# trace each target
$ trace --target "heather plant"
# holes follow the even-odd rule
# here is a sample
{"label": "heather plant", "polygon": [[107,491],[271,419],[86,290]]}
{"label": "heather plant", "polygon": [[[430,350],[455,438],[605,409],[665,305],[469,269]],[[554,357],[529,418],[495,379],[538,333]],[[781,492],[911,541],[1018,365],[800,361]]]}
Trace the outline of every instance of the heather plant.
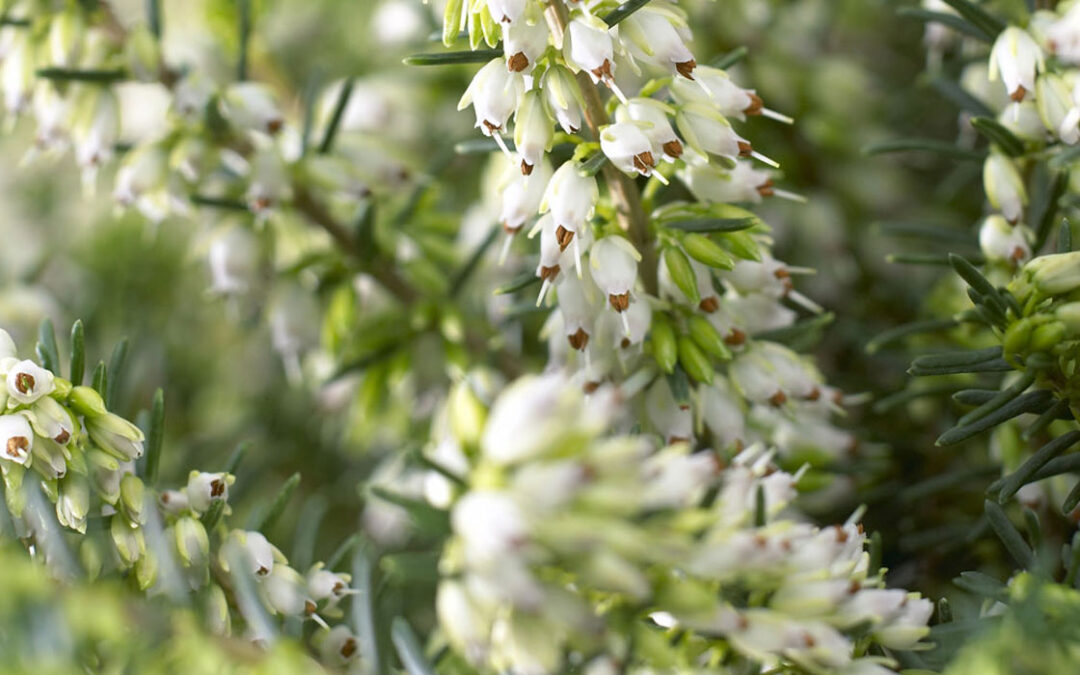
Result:
{"label": "heather plant", "polygon": [[[82,253],[63,253],[63,230],[25,283],[55,289],[65,312],[92,309],[58,340],[60,311],[44,310],[32,358],[24,325],[0,331],[0,471],[4,477],[0,548],[12,587],[0,605],[0,662],[12,670],[391,673],[723,673],[1060,672],[1074,662],[1077,549],[1070,518],[1080,494],[1070,483],[1076,276],[1069,228],[1052,229],[1070,207],[1068,166],[1080,119],[1069,92],[1072,9],[949,0],[902,12],[927,23],[925,64],[940,89],[971,110],[958,145],[923,140],[880,143],[875,150],[929,150],[980,163],[990,211],[977,228],[978,256],[909,255],[899,262],[948,262],[960,275],[925,292],[927,321],[895,328],[871,342],[871,350],[954,340],[958,350],[916,358],[911,373],[939,379],[882,400],[899,408],[943,390],[972,407],[938,443],[965,444],[978,466],[909,487],[925,495],[984,479],[991,498],[976,524],[963,523],[972,565],[938,603],[942,582],[893,550],[895,503],[871,489],[897,480],[916,436],[882,439],[901,425],[865,426],[865,405],[886,392],[820,343],[838,313],[863,311],[871,302],[849,303],[817,241],[784,263],[770,220],[790,231],[822,218],[805,196],[847,187],[832,178],[810,185],[816,163],[791,147],[806,141],[788,106],[811,110],[814,138],[851,146],[828,130],[861,118],[754,87],[775,57],[785,70],[815,67],[776,56],[771,34],[757,50],[721,43],[740,27],[777,33],[776,17],[847,15],[841,4],[648,0],[388,0],[376,3],[205,1],[191,4],[16,0],[0,10],[0,94],[26,170],[78,171],[78,203],[111,206],[80,234],[119,260],[151,256],[131,282],[146,308],[84,303]],[[169,336],[159,353],[124,340],[93,368],[94,322],[135,331],[140,311]],[[844,320],[877,324],[894,312],[876,308]],[[193,266],[205,293],[185,294]],[[833,387],[834,377],[874,391]],[[97,274],[107,289],[122,272]],[[132,231],[139,242],[109,249]]]}

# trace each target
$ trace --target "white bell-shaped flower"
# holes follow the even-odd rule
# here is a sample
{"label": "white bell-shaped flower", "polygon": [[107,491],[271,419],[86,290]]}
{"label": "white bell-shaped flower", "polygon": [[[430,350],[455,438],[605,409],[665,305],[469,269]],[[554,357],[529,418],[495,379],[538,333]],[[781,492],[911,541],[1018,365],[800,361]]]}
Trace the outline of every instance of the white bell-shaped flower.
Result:
{"label": "white bell-shaped flower", "polygon": [[340,600],[353,592],[350,586],[351,578],[349,574],[333,572],[324,568],[320,565],[311,570],[307,577],[307,586],[310,597],[317,602],[328,601],[330,606],[336,605]]}
{"label": "white bell-shaped flower", "polygon": [[258,241],[250,229],[242,225],[237,224],[226,227],[223,231],[216,234],[210,244],[208,254],[208,265],[211,278],[211,290],[216,293],[229,295],[247,292],[252,286],[259,266]]}
{"label": "white bell-shaped flower", "polygon": [[22,465],[26,465],[30,463],[33,446],[34,434],[26,417],[20,414],[0,415],[0,458]]}
{"label": "white bell-shaped flower", "polygon": [[672,84],[672,92],[676,101],[682,104],[693,102],[706,103],[716,108],[719,113],[727,118],[742,120],[748,115],[757,115],[763,113],[762,100],[752,90],[744,89],[733,82],[726,71],[708,66],[699,66],[694,73],[695,83],[677,79]]}
{"label": "white bell-shaped flower", "polygon": [[665,378],[659,376],[646,393],[645,402],[648,419],[668,444],[684,441],[691,441],[693,437],[693,413],[688,405],[680,405],[675,399]]}
{"label": "white bell-shaped flower", "polygon": [[590,296],[594,296],[591,279],[586,273],[580,280],[577,276],[563,274],[557,284],[557,289],[560,313],[563,319],[565,332],[569,343],[576,350],[585,351],[594,330],[594,321],[599,309],[596,302]]}
{"label": "white bell-shaped flower", "polygon": [[17,115],[25,111],[31,102],[34,84],[36,79],[34,53],[35,43],[30,40],[29,30],[16,31],[9,51],[5,56],[0,67],[0,85],[3,91],[5,107],[10,114]]}
{"label": "white bell-shaped flower", "polygon": [[980,226],[979,235],[979,242],[981,250],[988,260],[1001,261],[1016,265],[1022,264],[1031,258],[1032,252],[1030,243],[1031,237],[1030,229],[1022,225],[1012,225],[1001,215],[994,214],[987,217]]}
{"label": "white bell-shaped flower", "polygon": [[620,313],[621,317],[625,319],[624,329],[622,333],[614,336],[620,348],[625,349],[637,345],[641,345],[651,327],[652,309],[648,301],[638,301],[630,304],[627,310]]}
{"label": "white bell-shaped flower", "polygon": [[222,98],[225,116],[237,127],[261,132],[272,135],[278,133],[283,128],[284,118],[273,92],[265,85],[253,82],[238,82],[229,86]]}
{"label": "white bell-shaped flower", "polygon": [[497,22],[509,24],[513,24],[523,17],[528,0],[487,0],[487,7],[492,18]]}
{"label": "white bell-shaped flower", "polygon": [[1080,65],[1080,5],[1072,4],[1061,16],[1044,28],[1045,34],[1049,49],[1061,62],[1071,65]]}
{"label": "white bell-shaped flower", "polygon": [[554,373],[541,376],[521,378],[509,386],[499,395],[491,409],[481,440],[481,448],[486,459],[501,465],[513,464],[533,458],[551,447],[580,415],[580,396],[569,387],[563,374]]}
{"label": "white bell-shaped flower", "polygon": [[678,173],[679,177],[697,199],[704,201],[735,203],[739,202],[760,203],[764,197],[772,196],[777,193],[769,171],[754,169],[750,162],[741,161],[736,163],[733,169],[726,171],[709,164],[689,164]]}
{"label": "white bell-shaped flower", "polygon": [[637,280],[637,266],[641,259],[641,255],[628,240],[620,236],[608,236],[598,240],[590,247],[590,272],[595,283],[606,295],[612,308],[621,313],[627,310],[630,304],[630,294]]}
{"label": "white bell-shaped flower", "polygon": [[733,445],[739,447],[746,442],[746,414],[740,399],[723,378],[717,378],[712,385],[702,385],[700,390],[701,412],[705,424],[715,440],[717,449],[723,449]]}
{"label": "white bell-shaped flower", "polygon": [[1065,143],[1071,145],[1076,143],[1080,138],[1080,110],[1074,101],[1074,88],[1070,87],[1065,78],[1055,73],[1044,73],[1038,77],[1036,84],[1036,107],[1041,121],[1046,130],[1057,136]]}
{"label": "white bell-shaped flower", "polygon": [[993,207],[1000,210],[1006,219],[1012,223],[1018,222],[1023,213],[1023,209],[1027,202],[1027,195],[1023,180],[1015,164],[1005,155],[998,153],[991,153],[984,162],[983,171],[983,178],[984,188],[988,199]]}
{"label": "white bell-shaped flower", "polygon": [[752,151],[750,143],[736,133],[726,118],[713,107],[705,103],[691,102],[680,107],[676,115],[676,124],[681,135],[689,146],[701,154],[710,154],[733,160],[741,156],[749,156]]}
{"label": "white bell-shaped flower", "polygon": [[510,557],[527,541],[529,533],[528,525],[523,512],[515,500],[506,492],[474,490],[464,495],[456,504],[451,514],[451,522],[455,533],[463,539],[465,559],[473,566],[483,566],[498,562],[501,558]]}
{"label": "white bell-shaped flower", "polygon": [[632,174],[638,173],[645,176],[651,176],[656,163],[651,142],[644,132],[634,122],[618,122],[602,129],[600,135],[601,149],[614,166],[625,173]]}
{"label": "white bell-shaped flower", "polygon": [[508,71],[502,59],[496,58],[484,65],[477,73],[466,90],[458,105],[458,110],[462,110],[470,105],[473,106],[476,119],[476,125],[486,136],[497,136],[505,127],[516,106],[523,83],[519,74]]}
{"label": "white bell-shaped flower", "polygon": [[512,234],[517,232],[531,219],[537,215],[545,190],[553,172],[549,163],[545,160],[541,160],[528,175],[522,175],[515,169],[500,193],[500,212],[499,219],[505,231]]}
{"label": "white bell-shaped flower", "polygon": [[238,531],[235,535],[241,543],[249,561],[251,573],[257,578],[262,578],[267,576],[273,571],[275,563],[275,549],[261,532],[254,531]]}
{"label": "white bell-shaped flower", "polygon": [[551,118],[549,116],[540,90],[534,89],[525,93],[518,104],[515,114],[514,138],[517,152],[521,159],[521,172],[526,175],[531,174],[534,168],[543,161],[545,154],[549,149],[554,135]]}
{"label": "white bell-shaped flower", "polygon": [[514,22],[502,30],[504,51],[507,68],[511,71],[526,74],[531,73],[549,45],[549,30],[545,22],[539,21],[532,23],[523,20]]}
{"label": "white bell-shaped flower", "polygon": [[1034,92],[1036,83],[1036,73],[1044,69],[1043,54],[1035,40],[1024,30],[1015,26],[1010,26],[999,34],[992,48],[990,57],[989,76],[991,80],[1001,79],[1011,100],[1015,102],[1023,101],[1028,92]]}
{"label": "white bell-shaped flower", "polygon": [[626,19],[619,27],[619,36],[622,41],[629,44],[635,57],[654,63],[665,69],[691,80],[697,64],[686,43],[691,37],[685,17],[671,5],[659,5],[655,7],[647,5]]}
{"label": "white bell-shaped flower", "polygon": [[230,474],[218,472],[216,473],[192,471],[185,489],[191,509],[200,514],[206,512],[214,501],[228,501],[228,486],[234,482],[235,478]]}
{"label": "white bell-shaped flower", "polygon": [[662,154],[672,160],[677,159],[683,155],[683,146],[671,125],[669,116],[675,114],[675,110],[666,104],[651,98],[632,98],[627,104],[618,106],[615,115],[618,122],[636,122],[649,140],[654,154]]}
{"label": "white bell-shaped flower", "polygon": [[23,360],[11,365],[8,370],[6,380],[9,405],[22,404],[32,404],[42,397],[49,395],[54,389],[54,374],[29,360]]}
{"label": "white bell-shaped flower", "polygon": [[567,63],[579,70],[586,70],[595,83],[602,81],[612,85],[614,76],[614,50],[612,37],[608,27],[600,18],[590,15],[576,16],[569,24],[566,35],[565,55]]}
{"label": "white bell-shaped flower", "polygon": [[83,171],[84,188],[88,191],[92,190],[98,168],[113,156],[120,129],[120,112],[118,100],[110,88],[95,88],[80,95],[72,110],[71,133],[77,162]]}

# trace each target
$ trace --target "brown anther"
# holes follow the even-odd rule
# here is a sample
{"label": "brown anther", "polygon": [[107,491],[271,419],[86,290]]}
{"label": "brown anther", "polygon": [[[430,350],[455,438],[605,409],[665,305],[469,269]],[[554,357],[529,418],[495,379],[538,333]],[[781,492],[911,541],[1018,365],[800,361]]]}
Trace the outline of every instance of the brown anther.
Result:
{"label": "brown anther", "polygon": [[304,610],[305,614],[309,616],[314,614],[317,609],[316,603],[310,600],[305,600],[304,606]]}
{"label": "brown anther", "polygon": [[574,236],[574,232],[566,229],[563,225],[559,225],[556,230],[556,241],[558,242],[561,251],[565,251],[571,242]]}
{"label": "brown anther", "polygon": [[166,493],[162,493],[159,499],[162,504],[167,504],[170,502],[171,498],[168,492],[164,492]]}
{"label": "brown anther", "polygon": [[784,289],[788,291],[793,290],[793,284],[790,273],[786,268],[779,268],[774,273],[775,278],[783,282]]}
{"label": "brown anther", "polygon": [[737,630],[741,631],[746,630],[749,626],[749,622],[747,618],[740,614],[736,618],[736,622]]}
{"label": "brown anther", "polygon": [[669,156],[676,159],[680,157],[683,153],[683,147],[680,141],[676,139],[676,140],[669,141],[663,144],[662,148],[665,153]]}
{"label": "brown anther", "polygon": [[226,485],[224,481],[220,479],[215,479],[210,482],[210,493],[211,497],[219,497],[223,495],[225,491]]}
{"label": "brown anther", "polygon": [[816,644],[816,642],[812,635],[808,633],[803,633],[803,639],[804,645],[808,648],[813,648]]}
{"label": "brown anther", "polygon": [[17,390],[22,394],[26,394],[33,390],[36,382],[34,377],[28,373],[17,373],[15,380],[15,385]]}
{"label": "brown anther", "polygon": [[806,400],[811,401],[815,401],[819,400],[821,396],[821,389],[815,386],[811,391],[806,397]]}
{"label": "brown anther", "polygon": [[649,173],[656,164],[651,152],[643,152],[633,156],[633,164],[635,169],[642,173]]}
{"label": "brown anther", "polygon": [[792,543],[788,540],[783,540],[780,545],[780,547],[783,551],[787,552],[791,551],[793,547]]}
{"label": "brown anther", "polygon": [[270,570],[264,566],[260,566],[255,572],[256,576],[264,576],[268,575]]}
{"label": "brown anther", "polygon": [[583,384],[583,389],[584,393],[589,394],[594,393],[600,386],[600,382],[596,381],[588,381]]}
{"label": "brown anther", "polygon": [[748,141],[739,140],[737,144],[739,151],[739,157],[750,157],[753,151],[752,145]]}
{"label": "brown anther", "polygon": [[669,436],[668,439],[668,445],[673,445],[677,443],[689,443],[690,439],[686,437],[678,436]]}
{"label": "brown anther", "polygon": [[348,637],[342,645],[340,652],[342,656],[347,659],[352,657],[357,652],[357,644],[354,638]]}
{"label": "brown anther", "polygon": [[524,160],[522,160],[521,165],[521,171],[522,175],[528,176],[532,174],[533,170],[533,165],[529,164]]}
{"label": "brown anther", "polygon": [[630,298],[629,292],[621,294],[609,294],[609,301],[613,309],[618,312],[622,312],[628,310]]}
{"label": "brown anther", "polygon": [[756,187],[756,191],[763,197],[770,197],[774,195],[774,183],[771,179],[767,179],[764,183],[761,184]]}
{"label": "brown anther", "polygon": [[687,61],[681,62],[675,64],[676,69],[679,74],[688,79],[693,80],[692,73],[696,66],[697,65],[695,59],[691,59]]}
{"label": "brown anther", "polygon": [[575,350],[584,350],[588,343],[589,339],[589,335],[583,328],[579,328],[576,332],[568,336],[569,343]]}
{"label": "brown anther", "polygon": [[861,583],[855,580],[852,580],[847,589],[848,594],[854,595],[856,593],[862,588]]}
{"label": "brown anther", "polygon": [[505,233],[509,235],[513,235],[520,231],[521,225],[513,227],[509,225],[505,222],[503,222],[502,227]]}
{"label": "brown anther", "polygon": [[1019,263],[1025,258],[1026,254],[1022,247],[1016,246],[1012,252],[1009,259],[1015,264]]}
{"label": "brown anther", "polygon": [[763,100],[757,94],[750,92],[746,92],[750,99],[750,104],[742,112],[747,115],[760,115],[763,107]]}
{"label": "brown anther", "polygon": [[271,199],[267,197],[258,197],[253,201],[252,206],[254,211],[263,211],[267,210],[271,207],[272,203]]}
{"label": "brown anther", "polygon": [[629,347],[632,344],[630,339],[626,337],[623,337],[620,343],[621,348],[625,349]]}
{"label": "brown anther", "polygon": [[779,407],[783,405],[787,400],[786,394],[782,391],[778,390],[768,399],[770,403],[775,407]]}
{"label": "brown anther", "polygon": [[16,436],[8,439],[6,447],[7,455],[13,458],[19,458],[25,455],[29,449],[29,439],[22,436]]}
{"label": "brown anther", "polygon": [[731,346],[739,346],[743,344],[747,341],[747,334],[742,330],[732,327],[723,339],[725,344]]}
{"label": "brown anther", "polygon": [[846,543],[849,537],[848,533],[846,531],[843,527],[839,525],[835,525],[834,528],[836,535],[837,541],[840,543]]}
{"label": "brown anther", "polygon": [[1018,84],[1017,89],[1013,91],[1010,95],[1010,99],[1015,102],[1019,102],[1023,101],[1027,92],[1024,86]]}
{"label": "brown anther", "polygon": [[529,66],[529,61],[527,57],[524,53],[519,51],[511,56],[507,61],[508,69],[512,72],[520,72]]}
{"label": "brown anther", "polygon": [[856,529],[857,531],[860,535],[865,533],[865,529],[862,523],[860,522],[856,524]]}
{"label": "brown anther", "polygon": [[282,129],[283,125],[283,120],[280,118],[276,118],[267,122],[266,126],[268,133],[272,134],[272,135],[277,133]]}
{"label": "brown anther", "polygon": [[544,266],[540,267],[539,275],[542,281],[551,281],[560,273],[560,265],[557,264],[552,266]]}
{"label": "brown anther", "polygon": [[603,63],[597,68],[591,71],[594,76],[598,79],[608,81],[613,79],[611,60],[605,59]]}
{"label": "brown anther", "polygon": [[699,309],[706,313],[712,313],[718,310],[719,306],[719,299],[715,296],[709,296],[709,297],[702,299],[699,304]]}
{"label": "brown anther", "polygon": [[834,404],[839,405],[843,404],[843,393],[839,390],[835,390],[832,394],[832,400]]}
{"label": "brown anther", "polygon": [[741,452],[745,449],[745,445],[742,439],[736,439],[733,444],[736,454]]}
{"label": "brown anther", "polygon": [[340,595],[346,588],[345,584],[339,581],[334,584],[332,588],[332,592],[336,595]]}
{"label": "brown anther", "polygon": [[489,120],[484,120],[482,123],[485,128],[487,129],[490,134],[493,134],[502,128],[493,124]]}
{"label": "brown anther", "polygon": [[764,548],[767,546],[768,542],[767,538],[759,534],[754,536],[753,543],[759,548]]}
{"label": "brown anther", "polygon": [[65,429],[61,429],[60,433],[55,436],[53,440],[58,443],[62,445],[67,443],[70,439],[70,433]]}

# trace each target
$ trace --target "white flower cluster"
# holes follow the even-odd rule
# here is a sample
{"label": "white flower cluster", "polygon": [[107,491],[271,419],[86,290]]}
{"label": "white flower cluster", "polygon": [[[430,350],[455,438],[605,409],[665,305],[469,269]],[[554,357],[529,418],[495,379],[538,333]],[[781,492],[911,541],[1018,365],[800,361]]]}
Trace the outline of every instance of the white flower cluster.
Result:
{"label": "white flower cluster", "polygon": [[[915,594],[883,587],[882,571],[869,569],[865,534],[855,520],[823,529],[801,521],[788,509],[800,477],[777,470],[766,447],[757,443],[734,455],[691,451],[684,442],[663,447],[650,436],[604,436],[616,410],[607,388],[597,392],[589,403],[561,374],[523,378],[510,386],[494,401],[471,461],[442,447],[434,454],[465,481],[451,504],[453,537],[443,553],[436,609],[448,641],[473,664],[502,672],[536,674],[560,672],[567,659],[588,659],[588,672],[651,672],[667,663],[682,663],[698,672],[727,672],[714,659],[729,650],[767,670],[798,666],[810,672],[889,673],[889,659],[857,658],[853,632],[890,649],[913,649],[925,635],[933,604]],[[429,495],[440,503],[448,497],[440,475]],[[677,629],[690,632],[682,641],[667,640],[666,632]]]}
{"label": "white flower cluster", "polygon": [[[543,331],[549,341],[550,367],[565,370],[589,393],[607,382],[626,382],[621,394],[628,399],[640,390],[640,373],[655,364],[668,373],[678,364],[700,385],[692,397],[676,396],[662,379],[649,390],[644,406],[654,429],[666,438],[692,440],[709,429],[718,448],[764,441],[787,455],[806,449],[816,456],[833,457],[853,450],[856,439],[829,421],[842,402],[842,394],[824,385],[814,367],[781,345],[756,341],[752,336],[795,324],[798,306],[819,313],[820,308],[794,288],[793,275],[807,272],[772,258],[766,227],[748,211],[730,203],[755,203],[774,195],[795,197],[775,187],[769,171],[755,168],[749,158],[767,163],[731,125],[757,114],[790,121],[764,107],[760,96],[735,84],[724,70],[697,64],[686,45],[691,36],[682,9],[668,0],[652,1],[611,28],[600,18],[611,2],[568,2],[561,8],[530,0],[517,3],[472,3],[455,18],[455,3],[447,4],[450,26],[477,31],[489,14],[502,38],[504,56],[480,68],[461,102],[473,107],[480,130],[504,146],[504,153],[493,157],[494,179],[488,183],[487,209],[509,235],[500,260],[506,259],[511,237],[524,230],[539,237],[539,305],[552,294],[558,302]],[[614,201],[610,175],[602,181],[582,168],[593,161],[581,155],[591,93],[610,89],[614,123],[597,127],[598,152],[624,175],[680,180],[698,201],[667,203],[645,214],[648,231],[643,241],[624,235],[611,212],[621,207],[601,198],[601,183],[608,182],[607,199]],[[714,234],[681,231],[666,224],[710,217],[744,218],[757,224],[752,229]],[[579,148],[574,157],[553,168],[551,151],[558,126]],[[639,96],[626,98],[645,67],[662,71]],[[662,256],[645,256],[643,247],[662,249]],[[514,151],[501,139],[511,135],[511,118]],[[725,375],[716,368],[733,357]]]}

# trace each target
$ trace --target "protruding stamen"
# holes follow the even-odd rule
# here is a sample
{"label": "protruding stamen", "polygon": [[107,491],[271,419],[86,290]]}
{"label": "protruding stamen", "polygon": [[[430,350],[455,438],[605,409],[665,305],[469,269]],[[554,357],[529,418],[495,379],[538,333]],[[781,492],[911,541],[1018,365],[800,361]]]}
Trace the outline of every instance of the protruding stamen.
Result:
{"label": "protruding stamen", "polygon": [[491,136],[502,151],[507,157],[512,159],[513,155],[506,145],[505,142],[500,133],[497,129],[492,130]]}
{"label": "protruding stamen", "polygon": [[[631,333],[631,331],[626,312],[624,311],[620,311],[619,314],[621,318],[623,326],[624,331],[624,335],[629,336]],[[624,342],[623,347],[629,346],[629,342],[627,338],[622,341]]]}
{"label": "protruding stamen", "polygon": [[780,164],[774,160],[756,151],[752,151],[750,156],[755,159],[774,168],[779,168]]}
{"label": "protruding stamen", "polygon": [[544,279],[540,290],[538,296],[536,303],[536,308],[541,306],[548,291],[551,285],[551,281],[548,279]]}
{"label": "protruding stamen", "polygon": [[799,203],[805,203],[808,201],[806,197],[789,191],[774,188],[772,191],[775,196],[780,198]]}
{"label": "protruding stamen", "polygon": [[790,125],[794,123],[794,118],[782,114],[776,111],[762,107],[759,113],[764,117],[786,124]]}
{"label": "protruding stamen", "polygon": [[498,259],[498,266],[503,266],[508,256],[513,238],[513,233],[508,232],[504,239],[503,245],[502,245]]}
{"label": "protruding stamen", "polygon": [[580,237],[574,237],[573,241],[575,261],[575,268],[578,278],[581,279],[582,277],[581,254],[580,245]]}

